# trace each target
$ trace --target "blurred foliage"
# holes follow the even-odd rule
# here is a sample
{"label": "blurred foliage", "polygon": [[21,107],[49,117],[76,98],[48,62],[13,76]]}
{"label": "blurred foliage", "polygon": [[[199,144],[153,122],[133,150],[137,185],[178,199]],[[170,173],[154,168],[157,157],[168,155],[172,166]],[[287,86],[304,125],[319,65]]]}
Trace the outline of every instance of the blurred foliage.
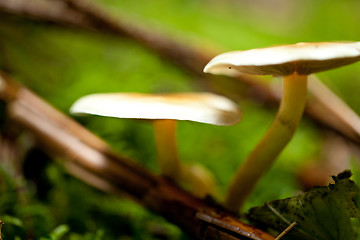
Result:
{"label": "blurred foliage", "polygon": [[[14,172],[8,169],[1,169],[0,175],[1,179],[0,186],[1,191],[0,206],[0,213],[1,219],[4,223],[2,230],[3,239],[10,239],[16,237],[23,239],[48,239],[55,240],[60,239],[83,240],[118,239],[180,239],[181,233],[179,229],[169,224],[165,220],[146,211],[128,200],[113,196],[109,196],[90,187],[66,174],[60,165],[52,163],[46,168],[46,172],[38,179],[49,184],[50,188],[46,192],[46,198],[39,198],[41,192],[32,185],[33,181],[27,181],[19,176],[14,176]],[[35,161],[39,159],[31,159]]]}
{"label": "blurred foliage", "polygon": [[359,208],[360,194],[360,189],[353,181],[349,179],[352,175],[350,171],[345,171],[333,177],[335,183],[325,186],[315,187],[309,191],[294,197],[266,202],[263,206],[251,208],[247,216],[253,223],[277,230],[281,233],[285,229],[292,223],[296,223],[296,226],[282,239],[301,240],[328,240],[332,239],[341,240],[359,239],[360,230],[359,226],[360,214]]}
{"label": "blurred foliage", "polygon": [[[10,73],[35,92],[66,113],[73,102],[83,95],[98,92],[157,92],[202,91],[201,87],[190,74],[130,39],[61,27],[54,25],[30,21],[7,15],[0,15],[0,68]],[[358,30],[360,2],[355,0],[329,1],[241,0],[212,0],[134,1],[96,0],[114,15],[121,15],[160,31],[187,44],[220,51],[239,50],[306,41],[360,40],[360,34]],[[22,240],[27,234],[48,239],[57,239],[63,234],[68,239],[155,239],[153,229],[165,229],[166,234],[162,238],[178,239],[183,237],[177,228],[171,227],[161,218],[152,214],[128,201],[99,193],[67,175],[58,164],[48,163],[45,168],[48,187],[44,199],[40,199],[36,184],[24,179],[17,183],[5,168],[1,173],[0,217],[6,216],[9,222],[3,228],[3,236],[19,236]],[[274,117],[274,110],[265,109],[261,104],[244,100],[241,105],[244,115],[242,122],[235,126],[223,127],[194,123],[180,123],[178,128],[179,148],[183,160],[200,162],[213,171],[219,182],[222,194],[236,168],[264,133]],[[264,201],[288,197],[297,193],[300,188],[295,177],[296,170],[305,162],[319,155],[323,136],[312,123],[304,119],[294,138],[281,155],[278,161],[259,184],[246,207],[261,205]],[[151,124],[145,122],[96,117],[82,117],[77,120],[110,143],[117,151],[134,159],[154,172],[158,172]],[[360,87],[360,68],[359,63],[322,73],[318,76],[360,114],[360,99],[357,92]],[[354,158],[352,166],[355,181],[359,181],[360,176],[358,160]],[[18,183],[23,188],[26,199],[26,204],[19,198]],[[32,159],[34,166],[39,163]]]}

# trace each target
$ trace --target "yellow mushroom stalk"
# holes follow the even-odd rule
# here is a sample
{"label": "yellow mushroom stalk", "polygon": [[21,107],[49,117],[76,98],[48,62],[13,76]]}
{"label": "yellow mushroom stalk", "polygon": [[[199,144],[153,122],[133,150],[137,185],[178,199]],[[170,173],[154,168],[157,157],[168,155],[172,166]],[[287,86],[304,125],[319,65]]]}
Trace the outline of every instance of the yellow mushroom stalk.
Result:
{"label": "yellow mushroom stalk", "polygon": [[[307,91],[307,76],[300,76],[295,73],[295,74],[284,77],[283,84],[283,95],[279,110],[273,122],[266,133],[248,157],[243,165],[238,170],[229,187],[227,194],[225,205],[231,210],[236,211],[240,208],[255,186],[257,182],[261,177],[272,165],[281,151],[291,139],[295,131],[302,116],[306,101]],[[241,186],[246,185],[246,187]]]}
{"label": "yellow mushroom stalk", "polygon": [[177,124],[176,120],[168,119],[163,119],[161,120],[153,120],[153,124],[155,132],[155,139],[159,163],[160,170],[164,176],[169,177],[175,180],[179,180],[182,173],[178,170],[183,168],[178,155],[177,145],[177,141],[176,132]]}
{"label": "yellow mushroom stalk", "polygon": [[306,101],[307,89],[307,78],[309,74],[334,68],[349,64],[360,60],[360,42],[347,42],[343,43],[329,42],[322,42],[320,43],[299,43],[295,44],[243,51],[237,51],[225,53],[217,56],[210,61],[205,67],[204,72],[234,76],[241,74],[270,75],[279,76],[283,76],[283,94],[279,109],[275,119],[266,133],[242,165],[238,169],[228,189],[225,201],[225,205],[229,210],[238,211],[251,193],[259,180],[272,165],[279,154],[291,139],[302,116]]}

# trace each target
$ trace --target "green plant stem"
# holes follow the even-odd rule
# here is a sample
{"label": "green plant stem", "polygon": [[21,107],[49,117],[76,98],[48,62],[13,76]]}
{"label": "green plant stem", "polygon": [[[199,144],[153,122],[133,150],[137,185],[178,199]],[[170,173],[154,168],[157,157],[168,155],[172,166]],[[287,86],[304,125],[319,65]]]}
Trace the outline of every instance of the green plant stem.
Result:
{"label": "green plant stem", "polygon": [[232,211],[238,211],[241,207],[254,188],[257,182],[272,165],[279,154],[291,139],[302,116],[306,101],[307,91],[307,76],[294,74],[288,76],[284,76],[283,81],[283,95],[279,110],[274,121],[264,136],[255,148],[250,154],[242,166],[237,171],[229,187],[225,201],[225,207]]}
{"label": "green plant stem", "polygon": [[181,168],[182,168],[180,160],[178,156],[177,145],[177,138],[176,134],[177,122],[176,120],[166,120],[160,119],[162,120],[154,120],[155,138],[156,145],[160,170],[163,175],[177,181],[179,180],[181,172]]}

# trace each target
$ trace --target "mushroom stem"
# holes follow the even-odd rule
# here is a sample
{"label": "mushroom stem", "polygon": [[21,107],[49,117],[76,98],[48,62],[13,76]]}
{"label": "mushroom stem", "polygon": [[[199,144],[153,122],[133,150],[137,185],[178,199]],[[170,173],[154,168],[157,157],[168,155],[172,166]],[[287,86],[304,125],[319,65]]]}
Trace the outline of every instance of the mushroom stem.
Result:
{"label": "mushroom stem", "polygon": [[202,165],[196,163],[194,164],[184,164],[182,167],[182,172],[180,182],[184,183],[184,187],[190,189],[193,193],[196,196],[200,197],[204,197],[209,194],[213,196],[217,196],[217,189],[215,181],[215,178],[211,171],[210,171]]}
{"label": "mushroom stem", "polygon": [[300,120],[305,106],[307,93],[307,75],[299,75],[295,72],[294,74],[283,77],[283,95],[279,109],[275,119],[267,132],[255,148],[250,154],[242,166],[237,171],[229,187],[225,201],[225,205],[229,210],[238,211],[241,207],[254,188],[257,182],[261,177],[271,166],[276,158],[291,139]]}
{"label": "mushroom stem", "polygon": [[159,165],[162,174],[167,177],[174,179],[179,179],[181,172],[182,165],[178,156],[177,147],[177,140],[176,132],[177,124],[176,120],[160,119],[162,120],[154,120],[153,124],[155,131],[155,138],[158,157]]}
{"label": "mushroom stem", "polygon": [[160,119],[162,120],[154,120],[155,138],[158,157],[159,166],[162,174],[167,177],[179,183],[199,197],[203,197],[208,194],[216,195],[216,189],[214,177],[210,171],[198,164],[182,164],[178,155],[177,149],[176,132],[177,122],[174,120]]}

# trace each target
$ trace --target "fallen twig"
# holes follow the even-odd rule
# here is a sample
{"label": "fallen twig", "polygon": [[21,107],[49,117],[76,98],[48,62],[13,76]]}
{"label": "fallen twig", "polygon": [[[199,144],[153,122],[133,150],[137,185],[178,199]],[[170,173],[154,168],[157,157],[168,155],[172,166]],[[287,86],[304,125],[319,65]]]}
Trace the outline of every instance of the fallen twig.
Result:
{"label": "fallen twig", "polygon": [[279,240],[283,237],[297,225],[297,224],[298,223],[294,222],[292,223],[281,233],[275,238],[275,240]]}
{"label": "fallen twig", "polygon": [[86,129],[55,109],[26,88],[16,83],[4,74],[0,72],[0,99],[6,102],[8,116],[11,120],[32,133],[43,147],[49,153],[63,156],[66,160],[64,163],[73,175],[104,191],[119,194],[125,194],[146,207],[163,216],[183,229],[192,239],[244,239],[273,240],[272,236],[240,221],[222,209],[197,198],[182,190],[168,180],[154,175],[132,161],[113,153],[106,143],[94,136]]}

